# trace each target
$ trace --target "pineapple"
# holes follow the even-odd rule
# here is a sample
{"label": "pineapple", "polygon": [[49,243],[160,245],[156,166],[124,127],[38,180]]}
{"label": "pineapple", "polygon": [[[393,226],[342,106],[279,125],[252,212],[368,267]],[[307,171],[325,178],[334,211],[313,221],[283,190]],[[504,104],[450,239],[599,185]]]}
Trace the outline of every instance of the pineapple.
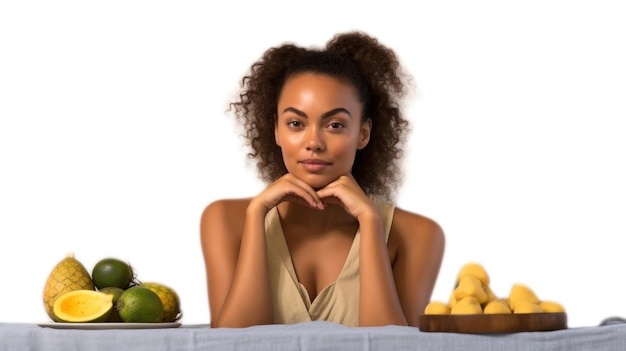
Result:
{"label": "pineapple", "polygon": [[80,262],[74,258],[74,254],[70,253],[54,267],[46,282],[43,294],[43,301],[46,312],[51,319],[55,321],[61,321],[53,314],[53,308],[55,300],[60,296],[65,293],[76,290],[95,290],[94,284],[88,272]]}

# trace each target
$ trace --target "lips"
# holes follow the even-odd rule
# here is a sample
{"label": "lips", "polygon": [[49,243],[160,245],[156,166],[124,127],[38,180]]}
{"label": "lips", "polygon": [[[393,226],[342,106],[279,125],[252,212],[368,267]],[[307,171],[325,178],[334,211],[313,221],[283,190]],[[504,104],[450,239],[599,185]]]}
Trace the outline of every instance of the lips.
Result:
{"label": "lips", "polygon": [[305,159],[298,162],[303,166],[303,168],[306,170],[310,172],[318,172],[331,165],[331,163],[320,159]]}

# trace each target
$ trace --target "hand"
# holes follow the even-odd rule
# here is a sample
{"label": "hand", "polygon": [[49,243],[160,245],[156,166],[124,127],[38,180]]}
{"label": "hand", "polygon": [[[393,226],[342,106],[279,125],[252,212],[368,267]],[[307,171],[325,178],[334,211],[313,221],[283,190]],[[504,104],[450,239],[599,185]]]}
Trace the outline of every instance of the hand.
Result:
{"label": "hand", "polygon": [[257,205],[262,207],[265,214],[272,208],[284,201],[288,201],[318,209],[324,209],[324,205],[321,199],[314,189],[309,185],[291,174],[287,173],[272,183],[252,200],[251,204]]}
{"label": "hand", "polygon": [[349,213],[358,220],[362,215],[366,214],[377,213],[376,209],[368,197],[363,191],[351,174],[341,176],[321,189],[317,190],[317,195],[321,198],[324,204],[333,204],[341,206]]}

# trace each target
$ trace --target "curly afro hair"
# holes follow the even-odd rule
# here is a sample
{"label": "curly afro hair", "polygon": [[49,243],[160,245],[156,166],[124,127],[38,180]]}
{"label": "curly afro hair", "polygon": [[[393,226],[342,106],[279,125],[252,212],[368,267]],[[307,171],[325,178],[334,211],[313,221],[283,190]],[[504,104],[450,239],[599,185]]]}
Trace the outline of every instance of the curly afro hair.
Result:
{"label": "curly afro hair", "polygon": [[287,173],[282,157],[281,149],[275,143],[274,132],[277,115],[278,100],[285,81],[293,75],[305,72],[327,75],[348,81],[354,86],[363,105],[363,122],[372,119],[372,129],[368,145],[357,152],[352,171],[354,178],[366,193],[389,199],[394,195],[401,179],[400,162],[403,156],[403,147],[410,123],[401,114],[400,101],[407,92],[400,64],[393,50],[381,44],[377,39],[360,32],[350,32],[336,35],[321,49],[300,47],[289,43],[268,49],[241,80],[241,90],[236,101],[230,103],[229,107],[244,128],[246,141],[251,150],[248,157],[257,161],[257,170],[262,180],[270,183]]}

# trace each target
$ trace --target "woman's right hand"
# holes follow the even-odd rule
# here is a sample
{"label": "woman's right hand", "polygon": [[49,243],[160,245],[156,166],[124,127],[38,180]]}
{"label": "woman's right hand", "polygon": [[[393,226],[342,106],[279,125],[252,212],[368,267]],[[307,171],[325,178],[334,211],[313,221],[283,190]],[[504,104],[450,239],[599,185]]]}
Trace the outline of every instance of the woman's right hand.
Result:
{"label": "woman's right hand", "polygon": [[235,214],[241,215],[241,207],[235,209],[231,202],[218,202],[208,207],[203,216],[202,226],[203,250],[206,261],[211,313],[211,325],[217,327],[243,327],[262,324],[271,324],[273,320],[272,304],[265,229],[265,217],[270,210],[281,202],[289,201],[314,208],[324,208],[321,200],[313,188],[290,174],[286,174],[268,186],[250,201],[245,209],[245,219],[242,224],[241,218],[234,218]]}
{"label": "woman's right hand", "polygon": [[251,200],[249,208],[258,208],[265,214],[281,202],[288,201],[300,204],[301,205],[322,210],[325,207],[317,193],[311,186],[289,173],[286,173],[267,187],[264,190]]}

